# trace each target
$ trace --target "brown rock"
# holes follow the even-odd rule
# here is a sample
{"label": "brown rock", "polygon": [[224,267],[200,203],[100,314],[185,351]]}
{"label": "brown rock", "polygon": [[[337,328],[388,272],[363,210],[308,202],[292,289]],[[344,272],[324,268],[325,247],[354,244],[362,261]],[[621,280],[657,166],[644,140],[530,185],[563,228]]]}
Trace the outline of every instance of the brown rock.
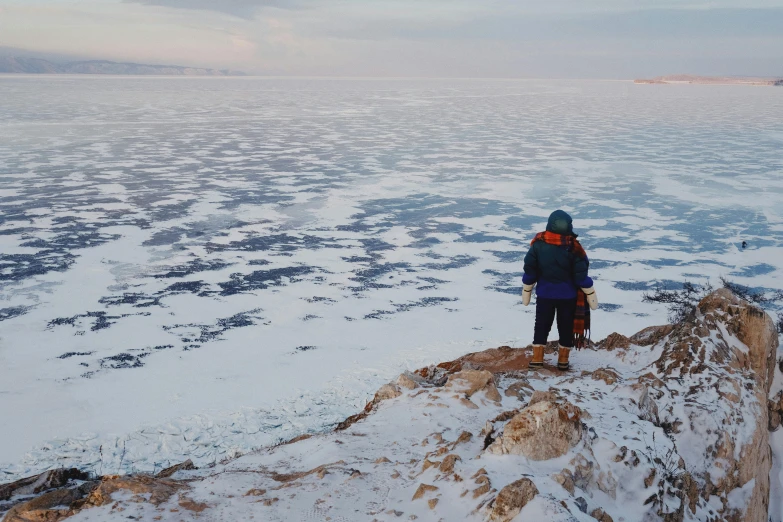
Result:
{"label": "brown rock", "polygon": [[9,500],[12,496],[23,495],[34,495],[50,489],[65,487],[70,480],[89,480],[89,474],[74,468],[69,469],[60,469],[52,470],[33,476],[21,479],[12,483],[0,485],[0,501]]}
{"label": "brown rock", "polygon": [[499,392],[494,383],[492,383],[486,387],[484,391],[485,391],[485,395],[488,400],[499,403],[503,400]]}
{"label": "brown rock", "polygon": [[661,326],[654,326],[646,328],[637,333],[630,338],[631,343],[640,346],[653,346],[662,340],[674,330],[674,325],[663,325]]}
{"label": "brown rock", "polygon": [[462,405],[470,409],[479,409],[479,406],[474,403],[470,400],[466,398],[460,398],[459,400]]}
{"label": "brown rock", "polygon": [[244,495],[245,496],[262,496],[266,494],[267,490],[263,489],[255,489],[255,488],[247,491]]}
{"label": "brown rock", "polygon": [[138,475],[140,476],[110,477],[105,477],[87,499],[87,504],[95,506],[102,506],[112,502],[112,493],[123,490],[135,494],[149,495],[149,502],[156,506],[166,502],[176,493],[188,488],[186,485],[166,479],[158,479],[150,476]]}
{"label": "brown rock", "polygon": [[639,412],[638,414],[640,419],[648,421],[656,425],[660,424],[658,407],[651,393],[650,388],[646,386],[642,386],[641,394],[638,402]]}
{"label": "brown rock", "polygon": [[184,496],[179,499],[178,505],[182,508],[189,511],[200,513],[209,508],[209,504],[197,502],[190,498],[185,496]]}
{"label": "brown rock", "polygon": [[546,460],[564,455],[582,438],[581,409],[567,402],[560,404],[544,401],[535,404],[524,409],[510,421],[506,425],[502,434],[488,447],[488,451],[494,454],[508,454],[523,455],[532,460]]}
{"label": "brown rock", "polygon": [[430,461],[431,460],[425,458],[423,462],[422,469],[422,471],[425,471],[431,467],[437,467],[441,464],[440,462],[436,462]]}
{"label": "brown rock", "polygon": [[440,471],[444,473],[452,473],[455,465],[457,461],[461,461],[461,458],[457,455],[452,454],[445,457],[440,466]]}
{"label": "brown rock", "polygon": [[631,344],[631,340],[627,337],[621,334],[615,332],[611,334],[605,339],[597,344],[598,348],[610,351],[620,348],[621,349],[628,349]]}
{"label": "brown rock", "polygon": [[506,388],[504,394],[509,397],[516,397],[521,400],[525,397],[530,395],[533,391],[533,387],[532,387],[527,379],[520,379]]}
{"label": "brown rock", "polygon": [[613,522],[612,517],[607,514],[603,509],[597,508],[590,513],[591,516],[600,522]]}
{"label": "brown rock", "polygon": [[549,402],[554,403],[558,400],[558,396],[552,391],[534,391],[527,406],[532,406],[540,402]]}
{"label": "brown rock", "polygon": [[429,499],[428,502],[429,509],[434,510],[437,505],[439,501],[439,499],[437,498],[432,498],[434,499]]}
{"label": "brown rock", "polygon": [[416,389],[419,385],[411,378],[405,374],[401,374],[397,379],[396,383],[398,387],[410,390]]}
{"label": "brown rock", "polygon": [[430,492],[434,492],[439,490],[439,488],[435,486],[422,483],[417,489],[412,499],[413,500],[417,500],[423,498],[426,494]]}
{"label": "brown rock", "polygon": [[608,385],[612,385],[616,383],[620,378],[619,374],[614,370],[610,368],[599,368],[592,372],[592,380],[600,380],[604,381]]}
{"label": "brown rock", "polygon": [[5,514],[4,522],[57,522],[77,513],[84,498],[97,486],[97,482],[88,482],[74,488],[61,488],[43,494],[26,502],[14,506]]}
{"label": "brown rock", "polygon": [[781,414],[777,410],[773,410],[768,413],[769,418],[768,423],[768,430],[773,432],[780,428],[781,422]]}
{"label": "brown rock", "polygon": [[597,483],[598,488],[605,493],[614,500],[616,498],[616,494],[617,482],[610,471],[606,472],[601,471],[598,476]]}
{"label": "brown rock", "polygon": [[768,400],[768,427],[769,431],[775,431],[780,427],[783,416],[783,391],[781,391],[773,398]]}
{"label": "brown rock", "polygon": [[648,475],[644,480],[645,488],[647,488],[651,487],[654,483],[655,478],[657,473],[655,468],[651,468],[649,473]]}
{"label": "brown rock", "polygon": [[493,401],[499,402],[501,397],[494,383],[494,376],[491,372],[484,370],[478,370],[466,369],[453,374],[449,376],[446,386],[447,390],[456,392],[462,394],[468,399],[480,391],[484,391],[487,398]]}
{"label": "brown rock", "polygon": [[575,486],[572,472],[569,469],[565,468],[559,473],[556,474],[551,477],[572,495],[574,495],[575,491]]}
{"label": "brown rock", "polygon": [[379,464],[388,463],[392,462],[386,457],[385,456],[378,458],[375,462],[375,464]]}
{"label": "brown rock", "polygon": [[487,470],[486,472],[485,468],[481,468],[470,478],[475,479],[480,476],[485,475],[487,475]]}
{"label": "brown rock", "polygon": [[586,458],[583,454],[579,454],[571,460],[570,464],[574,466],[573,477],[574,482],[577,487],[585,491],[589,489],[594,480],[593,472],[595,467],[594,463]]}
{"label": "brown rock", "polygon": [[505,422],[509,420],[519,413],[520,409],[516,409],[514,410],[504,411],[486,424],[491,426],[492,423],[502,422],[500,423]]}
{"label": "brown rock", "polygon": [[509,522],[521,512],[521,510],[539,493],[534,483],[529,478],[523,478],[508,485],[501,490],[494,502],[491,509],[489,519],[493,522]]}
{"label": "brown rock", "polygon": [[[745,402],[751,393],[755,402],[765,405],[774,374],[775,356],[778,344],[778,335],[773,319],[759,308],[740,299],[726,289],[720,289],[705,297],[699,304],[696,316],[687,322],[675,325],[663,344],[662,356],[655,362],[657,373],[664,381],[676,381],[690,387],[688,394],[699,394],[704,383],[715,382],[714,388],[730,403],[731,395]],[[723,471],[718,478],[694,476],[701,497],[715,495],[727,506],[731,492],[750,483],[754,486],[744,507],[743,522],[766,522],[770,488],[769,475],[770,467],[768,407],[757,413],[752,408],[735,406],[724,417],[709,409],[693,408],[683,423],[698,423],[708,420],[719,428],[696,442],[689,450],[702,452],[700,459],[708,462],[718,459]],[[686,466],[704,466],[703,462],[687,462]],[[727,511],[724,519],[732,520]],[[746,387],[748,379],[755,382]]]}
{"label": "brown rock", "polygon": [[193,470],[197,469],[193,463],[189,458],[188,460],[184,462],[170,467],[163,470],[156,475],[157,478],[167,478],[179,471],[189,470]]}
{"label": "brown rock", "polygon": [[[470,368],[487,370],[493,373],[503,373],[526,370],[532,355],[531,349],[517,349],[506,346],[468,354],[452,361],[439,364],[437,369],[450,373],[458,372],[465,368]],[[415,373],[427,378],[437,372],[430,369],[422,369]]]}
{"label": "brown rock", "polygon": [[491,489],[491,484],[488,479],[487,481],[477,488],[473,490],[472,495],[474,499],[476,499],[488,493]]}
{"label": "brown rock", "polygon": [[396,385],[390,384],[385,384],[376,392],[374,400],[376,404],[381,402],[387,400],[393,399],[399,397],[401,393],[400,389]]}
{"label": "brown rock", "polygon": [[341,422],[336,426],[335,431],[342,431],[347,429],[356,423],[366,418],[370,413],[374,411],[381,402],[399,397],[401,392],[398,386],[394,384],[385,384],[377,391],[372,401],[368,402],[365,406],[363,411],[357,414],[351,416]]}

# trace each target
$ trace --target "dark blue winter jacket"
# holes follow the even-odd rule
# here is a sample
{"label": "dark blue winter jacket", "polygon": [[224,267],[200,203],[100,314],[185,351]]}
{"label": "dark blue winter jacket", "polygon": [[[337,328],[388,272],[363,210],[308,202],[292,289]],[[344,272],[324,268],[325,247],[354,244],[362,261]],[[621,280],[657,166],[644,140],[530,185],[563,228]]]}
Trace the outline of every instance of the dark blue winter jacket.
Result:
{"label": "dark blue winter jacket", "polygon": [[[579,258],[564,246],[548,244],[543,241],[535,241],[524,259],[524,267],[523,284],[537,284],[536,293],[538,297],[554,299],[571,299],[576,297],[578,288],[589,288],[593,286],[593,280],[588,276],[589,262],[587,258]],[[567,213],[559,210],[551,214],[547,227],[548,231],[560,234],[573,234],[571,218]]]}

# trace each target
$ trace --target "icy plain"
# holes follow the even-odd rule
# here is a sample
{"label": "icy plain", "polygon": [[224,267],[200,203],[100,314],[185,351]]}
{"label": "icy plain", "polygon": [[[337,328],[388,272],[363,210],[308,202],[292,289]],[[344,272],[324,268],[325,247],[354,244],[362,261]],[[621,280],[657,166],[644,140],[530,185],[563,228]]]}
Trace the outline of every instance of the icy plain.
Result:
{"label": "icy plain", "polygon": [[0,483],[60,465],[93,468],[96,472],[149,471],[190,458],[202,465],[309,432],[326,429],[360,409],[378,386],[400,372],[498,345],[525,346],[532,338],[533,310],[520,305],[521,261],[530,240],[556,207],[570,211],[587,252],[602,305],[594,318],[593,339],[667,322],[664,308],[641,303],[642,293],[657,284],[717,281],[720,276],[758,288],[783,288],[783,89],[734,86],[646,86],[623,82],[568,81],[101,78],[8,76],[0,84]]}

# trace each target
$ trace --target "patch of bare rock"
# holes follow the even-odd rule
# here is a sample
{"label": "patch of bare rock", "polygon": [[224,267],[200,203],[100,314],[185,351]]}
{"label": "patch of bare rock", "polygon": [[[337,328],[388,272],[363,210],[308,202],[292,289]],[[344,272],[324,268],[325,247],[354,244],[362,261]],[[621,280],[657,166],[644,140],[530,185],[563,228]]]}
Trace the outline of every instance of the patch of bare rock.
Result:
{"label": "patch of bare rock", "polygon": [[509,521],[646,522],[659,521],[768,522],[771,466],[769,430],[779,429],[783,412],[783,392],[770,398],[778,339],[771,317],[725,290],[719,290],[701,301],[696,319],[686,323],[648,328],[630,337],[614,333],[590,349],[572,353],[573,370],[565,373],[550,367],[529,371],[530,348],[501,347],[404,374],[380,388],[364,409],[329,433],[302,438],[197,471],[189,461],[153,476],[109,477],[93,479],[73,469],[0,486],[0,501],[10,507],[5,522],[77,520],[328,520]]}

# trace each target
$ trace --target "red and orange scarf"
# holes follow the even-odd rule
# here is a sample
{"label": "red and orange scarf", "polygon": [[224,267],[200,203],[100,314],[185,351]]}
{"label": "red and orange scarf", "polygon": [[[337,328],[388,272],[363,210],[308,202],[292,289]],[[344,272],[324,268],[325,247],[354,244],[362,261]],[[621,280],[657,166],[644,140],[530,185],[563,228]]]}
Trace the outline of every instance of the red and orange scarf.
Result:
{"label": "red and orange scarf", "polygon": [[[587,304],[585,293],[579,288],[577,288],[576,309],[574,319],[574,324],[575,348],[580,349],[585,347],[590,338],[590,310]],[[538,241],[543,241],[548,244],[566,247],[571,252],[580,258],[586,258],[587,254],[574,235],[563,235],[547,231],[536,234],[530,245]]]}

